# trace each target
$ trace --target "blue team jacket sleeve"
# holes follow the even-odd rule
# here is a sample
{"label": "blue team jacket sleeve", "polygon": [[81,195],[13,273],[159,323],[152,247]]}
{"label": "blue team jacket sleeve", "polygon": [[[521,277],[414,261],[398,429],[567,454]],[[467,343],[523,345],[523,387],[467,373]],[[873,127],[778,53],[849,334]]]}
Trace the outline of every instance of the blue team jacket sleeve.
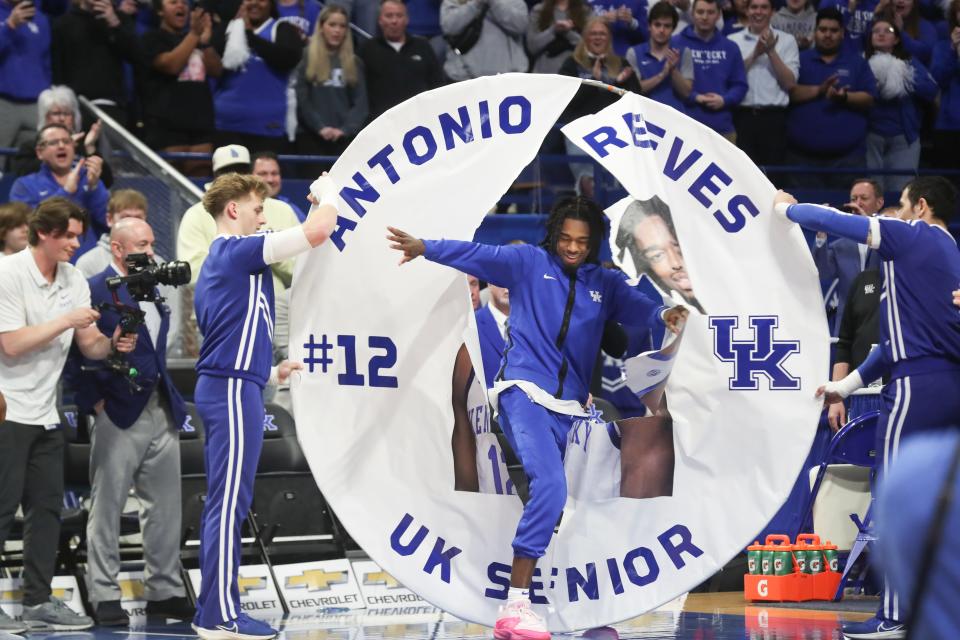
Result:
{"label": "blue team jacket sleeve", "polygon": [[454,268],[462,272],[501,287],[510,288],[513,284],[516,277],[526,271],[526,267],[530,262],[527,257],[533,248],[527,245],[514,245],[500,246],[453,240],[423,240],[426,247],[425,258],[433,262]]}
{"label": "blue team jacket sleeve", "polygon": [[263,270],[268,266],[264,260],[263,249],[265,237],[264,233],[247,236],[233,236],[226,238],[222,251],[225,258],[240,271],[247,273],[255,273]]}
{"label": "blue team jacket sleeve", "polygon": [[843,213],[831,208],[813,204],[795,204],[788,207],[787,212],[787,217],[801,226],[818,231],[824,231],[830,234],[850,239],[861,244],[866,244],[870,226],[869,219],[863,216]]}
{"label": "blue team jacket sleeve", "polygon": [[625,281],[614,275],[613,297],[608,318],[623,324],[640,325],[652,328],[665,325],[661,315],[662,311],[668,308],[632,287]]}
{"label": "blue team jacket sleeve", "polygon": [[867,357],[857,368],[864,385],[868,385],[872,382],[887,374],[889,370],[889,364],[884,355],[885,350],[880,348],[873,348]]}
{"label": "blue team jacket sleeve", "polygon": [[919,225],[926,224],[919,221],[904,221],[894,218],[881,218],[878,220],[880,227],[880,243],[878,249],[879,254],[886,260],[891,260],[907,253],[914,248],[914,244],[923,229]]}

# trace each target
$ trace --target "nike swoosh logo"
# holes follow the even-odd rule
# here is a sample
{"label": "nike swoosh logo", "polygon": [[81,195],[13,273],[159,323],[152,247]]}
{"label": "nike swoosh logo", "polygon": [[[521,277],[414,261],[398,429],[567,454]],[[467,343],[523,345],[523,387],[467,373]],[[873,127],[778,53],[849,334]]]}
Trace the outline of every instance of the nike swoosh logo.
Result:
{"label": "nike swoosh logo", "polygon": [[556,280],[556,278],[547,274],[544,274],[543,277],[545,279],[552,280]]}
{"label": "nike swoosh logo", "polygon": [[227,631],[233,633],[238,633],[238,626],[236,622],[235,622],[228,626],[224,625],[218,625],[219,628]]}

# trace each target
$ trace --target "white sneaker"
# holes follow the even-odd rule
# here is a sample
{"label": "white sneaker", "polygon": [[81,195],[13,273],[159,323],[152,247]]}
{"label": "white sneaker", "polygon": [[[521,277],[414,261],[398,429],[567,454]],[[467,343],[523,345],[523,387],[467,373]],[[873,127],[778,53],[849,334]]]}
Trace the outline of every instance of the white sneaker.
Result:
{"label": "white sneaker", "polygon": [[551,640],[551,633],[547,630],[544,619],[533,611],[529,600],[520,600],[501,606],[494,630],[494,637],[498,640]]}

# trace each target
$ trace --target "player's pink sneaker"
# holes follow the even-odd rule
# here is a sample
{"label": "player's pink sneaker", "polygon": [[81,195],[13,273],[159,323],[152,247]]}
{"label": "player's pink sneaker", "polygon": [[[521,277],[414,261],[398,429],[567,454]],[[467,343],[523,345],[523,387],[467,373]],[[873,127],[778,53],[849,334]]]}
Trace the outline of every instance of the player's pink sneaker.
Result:
{"label": "player's pink sneaker", "polygon": [[508,604],[501,607],[494,629],[494,637],[498,640],[551,640],[551,635],[547,629],[544,620],[531,609],[529,600],[520,600]]}

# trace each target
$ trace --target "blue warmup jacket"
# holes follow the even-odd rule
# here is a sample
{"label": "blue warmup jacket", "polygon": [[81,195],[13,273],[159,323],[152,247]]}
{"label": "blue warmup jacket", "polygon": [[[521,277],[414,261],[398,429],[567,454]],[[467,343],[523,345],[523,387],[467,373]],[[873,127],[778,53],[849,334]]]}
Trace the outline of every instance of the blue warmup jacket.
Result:
{"label": "blue warmup jacket", "polygon": [[497,374],[501,365],[505,345],[505,341],[501,334],[495,318],[486,304],[475,312],[478,331],[478,336],[483,364],[485,378],[484,382],[487,388],[492,388]]}
{"label": "blue warmup jacket", "polygon": [[8,27],[6,22],[12,10],[12,4],[4,2],[0,4],[0,96],[8,100],[25,103],[35,102],[39,94],[50,86],[52,77],[50,53],[51,29],[46,15],[38,8],[35,18],[13,30]]}
{"label": "blue warmup jacket", "polygon": [[653,327],[665,325],[660,314],[666,308],[628,285],[621,273],[592,264],[581,265],[574,273],[566,273],[558,257],[541,248],[528,245],[493,246],[455,240],[427,240],[425,258],[451,267],[510,290],[511,309],[505,350],[497,380],[524,380],[535,384],[558,399],[585,402],[605,325],[610,319],[625,324]]}
{"label": "blue warmup jacket", "polygon": [[949,40],[936,42],[931,69],[932,74],[939,84],[942,90],[940,102],[940,107],[935,126],[936,130],[960,130],[960,63],[958,63],[958,56],[952,48]]}
{"label": "blue warmup jacket", "polygon": [[48,165],[44,163],[37,172],[19,177],[13,183],[9,195],[10,201],[23,201],[33,209],[42,201],[52,197],[64,197],[84,208],[89,217],[86,231],[80,239],[80,246],[72,258],[73,263],[83,254],[97,246],[100,236],[111,231],[106,223],[107,206],[110,195],[102,181],[98,181],[93,189],[87,188],[87,169],[82,167],[79,177],[80,186],[75,193],[71,194],[64,190],[56,180]]}

